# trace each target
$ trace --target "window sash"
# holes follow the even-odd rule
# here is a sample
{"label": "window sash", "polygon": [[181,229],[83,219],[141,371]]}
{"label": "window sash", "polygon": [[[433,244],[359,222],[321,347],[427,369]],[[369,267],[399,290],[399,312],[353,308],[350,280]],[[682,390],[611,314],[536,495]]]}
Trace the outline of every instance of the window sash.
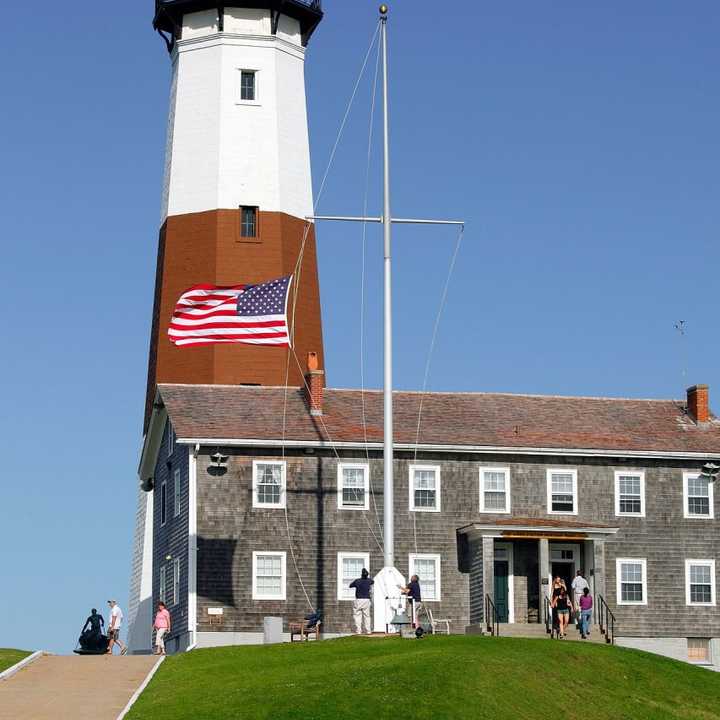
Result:
{"label": "window sash", "polygon": [[166,567],[161,565],[159,572],[159,601],[165,603],[166,601],[167,586],[166,579]]}
{"label": "window sash", "polygon": [[246,101],[254,101],[256,98],[256,71],[241,71],[241,100]]}
{"label": "window sash", "polygon": [[426,510],[437,511],[440,509],[439,502],[439,472],[437,468],[415,467],[411,469],[411,510]]}
{"label": "window sash", "polygon": [[253,238],[257,237],[257,207],[243,206],[241,209],[241,237],[249,238]]}
{"label": "window sash", "polygon": [[368,467],[364,465],[360,466],[355,466],[339,465],[340,494],[340,502],[339,507],[357,509],[355,508],[367,509]]}
{"label": "window sash", "polygon": [[281,507],[284,503],[284,476],[285,468],[282,463],[264,462],[258,462],[254,464],[255,486],[255,506]]}
{"label": "window sash", "polygon": [[483,512],[509,512],[509,490],[510,486],[509,477],[509,470],[505,469],[481,469],[481,506],[480,510]]}
{"label": "window sash", "polygon": [[687,604],[711,605],[715,605],[715,563],[712,561],[696,560],[686,560]]}
{"label": "window sash", "polygon": [[349,587],[350,583],[361,576],[361,571],[369,565],[369,554],[347,554],[339,553],[339,562],[340,586],[338,589],[338,598],[342,600],[355,600],[355,589]]}
{"label": "window sash", "polygon": [[548,504],[550,513],[571,514],[577,514],[577,478],[576,471],[558,470],[548,470]]}
{"label": "window sash", "polygon": [[701,476],[695,473],[684,473],[684,487],[685,517],[711,518],[714,516],[713,507],[713,489],[708,479]]}
{"label": "window sash", "polygon": [[642,516],[644,513],[644,473],[622,472],[616,472],[616,513],[619,515],[629,515]]}
{"label": "window sash", "polygon": [[647,600],[646,561],[639,559],[617,559],[617,600],[619,604],[630,604],[647,605]]}
{"label": "window sash", "polygon": [[166,509],[167,491],[167,485],[165,481],[162,481],[160,488],[160,522],[161,526],[166,525],[167,515]]}
{"label": "window sash", "polygon": [[256,594],[257,598],[279,599],[279,596],[284,595],[284,585],[283,556],[277,553],[257,553],[255,556],[255,580]]}
{"label": "window sash", "polygon": [[173,605],[177,605],[179,601],[180,570],[180,560],[175,558],[173,568]]}
{"label": "window sash", "polygon": [[410,575],[414,574],[418,575],[421,588],[421,596],[423,601],[436,601],[440,599],[440,558],[435,556],[411,555],[409,565]]}
{"label": "window sash", "polygon": [[174,472],[174,494],[173,498],[174,502],[174,517],[179,517],[181,510],[181,481],[180,470],[176,469]]}

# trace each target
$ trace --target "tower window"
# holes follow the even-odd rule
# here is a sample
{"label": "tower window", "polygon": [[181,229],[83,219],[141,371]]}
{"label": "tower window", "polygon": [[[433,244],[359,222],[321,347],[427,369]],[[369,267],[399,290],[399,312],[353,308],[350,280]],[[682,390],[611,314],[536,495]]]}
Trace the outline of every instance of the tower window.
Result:
{"label": "tower window", "polygon": [[249,70],[241,70],[241,80],[240,97],[242,101],[256,101],[256,72]]}
{"label": "tower window", "polygon": [[258,208],[250,206],[241,206],[241,237],[246,238],[257,238],[257,220]]}

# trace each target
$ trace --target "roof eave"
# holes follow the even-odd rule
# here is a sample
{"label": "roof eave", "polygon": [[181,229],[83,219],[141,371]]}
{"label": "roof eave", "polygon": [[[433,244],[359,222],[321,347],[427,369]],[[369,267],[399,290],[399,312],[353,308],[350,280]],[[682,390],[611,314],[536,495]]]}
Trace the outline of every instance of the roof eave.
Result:
{"label": "roof eave", "polygon": [[[445,452],[481,454],[507,454],[582,457],[597,457],[684,460],[699,461],[720,460],[720,452],[705,452],[660,450],[634,450],[618,448],[598,449],[586,448],[474,445],[457,445],[416,443],[394,443],[394,449],[402,451]],[[250,447],[323,448],[364,449],[381,450],[383,446],[381,442],[367,443],[356,441],[331,441],[312,439],[288,440],[264,438],[241,438],[191,437],[177,438],[179,444],[224,446],[231,447]]]}
{"label": "roof eave", "polygon": [[159,390],[155,394],[152,411],[148,426],[148,430],[143,441],[138,470],[138,474],[142,489],[148,491],[152,489],[155,469],[160,450],[163,435],[168,416],[167,410],[162,400]]}

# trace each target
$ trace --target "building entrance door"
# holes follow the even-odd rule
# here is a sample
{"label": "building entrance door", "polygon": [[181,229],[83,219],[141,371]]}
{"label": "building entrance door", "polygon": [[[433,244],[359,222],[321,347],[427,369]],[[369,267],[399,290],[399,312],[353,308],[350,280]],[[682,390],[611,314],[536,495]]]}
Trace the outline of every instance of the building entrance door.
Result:
{"label": "building entrance door", "polygon": [[564,561],[554,561],[551,566],[551,573],[553,579],[558,576],[564,580],[568,591],[568,595],[571,596],[571,586],[574,575],[574,565],[572,562]]}
{"label": "building entrance door", "polygon": [[494,560],[494,600],[498,615],[499,622],[505,623],[509,622],[509,562],[506,560]]}

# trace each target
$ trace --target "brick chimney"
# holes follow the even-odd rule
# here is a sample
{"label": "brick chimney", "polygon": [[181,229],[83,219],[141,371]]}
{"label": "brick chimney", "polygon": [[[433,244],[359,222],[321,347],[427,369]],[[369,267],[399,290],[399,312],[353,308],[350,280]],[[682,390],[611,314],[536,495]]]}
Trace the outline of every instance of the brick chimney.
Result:
{"label": "brick chimney", "polygon": [[309,352],[307,358],[306,390],[308,405],[310,410],[310,414],[314,416],[319,416],[323,414],[323,396],[324,372],[318,368],[318,357],[316,352]]}
{"label": "brick chimney", "polygon": [[708,385],[701,384],[693,386],[687,389],[687,403],[688,411],[695,421],[699,423],[704,423],[708,421],[710,416],[709,409],[709,394]]}

